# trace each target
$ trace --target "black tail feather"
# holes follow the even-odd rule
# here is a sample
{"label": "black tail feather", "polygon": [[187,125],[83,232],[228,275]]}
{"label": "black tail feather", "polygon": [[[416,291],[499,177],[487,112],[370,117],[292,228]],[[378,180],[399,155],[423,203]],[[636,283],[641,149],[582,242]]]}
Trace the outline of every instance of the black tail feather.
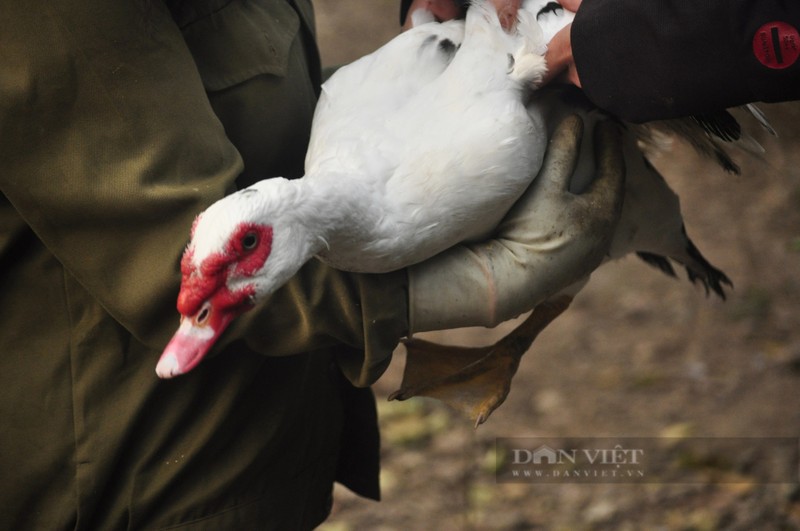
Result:
{"label": "black tail feather", "polygon": [[742,135],[742,131],[741,126],[733,115],[726,110],[715,111],[693,115],[692,118],[705,132],[726,142],[733,142],[739,140]]}
{"label": "black tail feather", "polygon": [[723,149],[716,145],[715,144],[713,150],[717,161],[724,170],[728,173],[735,175],[741,175],[741,170],[739,166],[733,160]]}

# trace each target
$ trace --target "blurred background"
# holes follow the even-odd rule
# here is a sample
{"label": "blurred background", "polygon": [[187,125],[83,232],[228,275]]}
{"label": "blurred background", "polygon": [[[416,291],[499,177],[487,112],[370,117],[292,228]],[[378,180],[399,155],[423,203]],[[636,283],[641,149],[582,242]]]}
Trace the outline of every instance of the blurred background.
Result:
{"label": "blurred background", "polygon": [[[800,142],[800,104],[761,105],[780,136],[772,138],[747,120],[744,124],[767,150],[763,160],[738,155],[742,176],[728,175],[679,144],[656,163],[682,201],[687,231],[709,261],[727,273],[736,287],[725,302],[706,296],[701,287],[667,277],[633,257],[602,266],[566,312],[544,331],[523,359],[507,401],[476,431],[467,418],[432,400],[414,399],[400,403],[385,400],[400,385],[404,354],[399,348],[389,370],[375,386],[382,431],[382,502],[363,500],[337,485],[332,517],[321,528],[326,531],[443,529],[800,529],[800,490],[796,483],[764,483],[754,473],[759,461],[776,457],[752,452],[722,460],[710,455],[683,455],[678,465],[686,483],[608,484],[552,484],[496,483],[496,472],[508,466],[508,455],[496,450],[496,438],[547,437],[567,445],[594,437],[660,437],[677,440],[699,437],[800,437]],[[398,33],[399,0],[315,0],[320,47],[324,65],[343,64],[373,50]],[[513,327],[512,322],[495,330],[473,329],[429,335],[440,343],[489,344]]]}

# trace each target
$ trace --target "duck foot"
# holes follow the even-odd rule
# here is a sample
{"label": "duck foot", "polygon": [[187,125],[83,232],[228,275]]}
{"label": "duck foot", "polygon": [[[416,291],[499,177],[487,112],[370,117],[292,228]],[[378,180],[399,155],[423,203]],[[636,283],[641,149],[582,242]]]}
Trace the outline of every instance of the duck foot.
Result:
{"label": "duck foot", "polygon": [[567,309],[573,298],[566,296],[558,296],[539,304],[525,321],[496,343],[485,347],[459,347],[442,345],[414,338],[404,341],[407,352],[406,363],[401,388],[390,395],[388,400],[403,400],[416,396],[424,396],[438,399],[466,414],[475,421],[476,428],[488,419],[489,415],[504,402],[509,392],[512,379],[518,368],[521,358],[541,331],[551,322]]}

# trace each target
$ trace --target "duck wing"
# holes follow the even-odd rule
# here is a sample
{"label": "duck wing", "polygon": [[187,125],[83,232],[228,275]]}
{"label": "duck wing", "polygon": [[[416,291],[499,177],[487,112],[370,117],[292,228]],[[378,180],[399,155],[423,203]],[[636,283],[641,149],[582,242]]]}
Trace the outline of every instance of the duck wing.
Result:
{"label": "duck wing", "polygon": [[403,107],[425,86],[441,75],[450,63],[459,47],[464,34],[464,21],[449,21],[445,23],[432,23],[419,25],[399,35],[374,52],[338,69],[322,87],[322,92],[315,111],[310,142],[306,157],[306,174],[314,174],[325,168],[343,169],[340,163],[359,159],[349,152],[359,150],[362,142],[387,137],[386,117]]}

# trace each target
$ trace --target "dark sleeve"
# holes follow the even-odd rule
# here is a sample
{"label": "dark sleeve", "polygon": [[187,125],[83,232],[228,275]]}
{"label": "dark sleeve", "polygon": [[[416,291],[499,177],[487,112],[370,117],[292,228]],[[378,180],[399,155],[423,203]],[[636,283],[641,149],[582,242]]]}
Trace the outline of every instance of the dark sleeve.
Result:
{"label": "dark sleeve", "polygon": [[82,2],[54,1],[4,5],[2,30],[0,34],[4,73],[0,88],[0,161],[0,189],[46,247],[118,322],[146,343],[152,343],[161,331],[174,326],[172,314],[165,318],[165,311],[173,308],[178,279],[176,265],[186,238],[186,231],[196,213],[229,190],[242,169],[241,159],[211,109],[192,57],[164,5],[158,2],[125,2],[112,5],[100,0]]}
{"label": "dark sleeve", "polygon": [[571,32],[573,55],[584,91],[595,104],[625,119],[637,122],[690,115],[757,101],[775,102],[800,99],[800,35],[800,2],[792,0],[705,0],[698,2],[691,0],[585,0],[576,16]]}
{"label": "dark sleeve", "polygon": [[401,0],[400,13],[400,25],[403,25],[407,16],[408,11],[412,0]]}

